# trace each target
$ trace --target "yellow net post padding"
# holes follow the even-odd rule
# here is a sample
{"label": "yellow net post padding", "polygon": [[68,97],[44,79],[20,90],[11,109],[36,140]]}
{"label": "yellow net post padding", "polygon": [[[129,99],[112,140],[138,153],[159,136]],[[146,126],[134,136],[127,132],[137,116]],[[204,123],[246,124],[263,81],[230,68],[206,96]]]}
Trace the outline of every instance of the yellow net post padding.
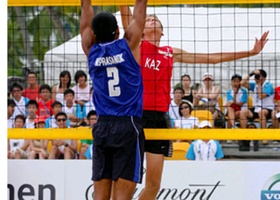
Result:
{"label": "yellow net post padding", "polygon": [[[274,3],[280,3],[280,0],[149,0],[148,3],[150,5],[166,5],[187,4],[253,4]],[[8,6],[80,6],[80,1],[82,0],[8,0]],[[92,5],[101,5],[105,6],[110,5],[133,5],[135,2],[135,0],[117,0],[119,1],[113,0],[92,0]]]}
{"label": "yellow net post padding", "polygon": [[[258,129],[256,132],[256,129],[198,129],[144,129],[146,139],[151,140],[155,140],[159,139],[164,140],[186,140],[205,139],[228,140],[280,140],[279,129]],[[8,138],[12,139],[92,139],[91,129],[87,128],[80,128],[58,129],[17,129],[8,129]]]}

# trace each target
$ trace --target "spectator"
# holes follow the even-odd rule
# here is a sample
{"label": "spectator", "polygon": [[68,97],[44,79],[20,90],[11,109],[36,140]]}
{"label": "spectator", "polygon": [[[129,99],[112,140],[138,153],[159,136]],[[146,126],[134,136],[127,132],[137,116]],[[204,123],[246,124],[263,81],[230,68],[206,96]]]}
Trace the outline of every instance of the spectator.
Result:
{"label": "spectator", "polygon": [[[240,140],[238,141],[239,147],[239,151],[250,151],[250,140]],[[258,151],[259,147],[259,142],[258,140],[254,140],[253,143],[253,149],[254,151]],[[255,123],[248,123],[246,127],[246,128],[251,129],[257,129],[257,127]]]}
{"label": "spectator", "polygon": [[84,104],[83,108],[82,109],[82,116],[84,117],[83,119],[83,123],[85,124],[89,124],[89,122],[87,122],[87,117],[88,113],[92,110],[95,110],[95,106],[92,99],[93,87],[91,87],[90,92],[90,100]]}
{"label": "spectator", "polygon": [[183,95],[184,97],[184,92],[183,88],[179,87],[175,87],[173,91],[174,97],[172,100],[170,104],[168,113],[170,118],[172,122],[172,126],[174,127],[174,120],[176,120],[180,118],[179,111],[178,113],[179,109],[179,106],[181,102]]}
{"label": "spectator", "polygon": [[78,127],[82,120],[83,119],[81,106],[78,104],[74,103],[74,99],[75,95],[74,91],[71,89],[66,89],[64,92],[64,102],[65,102],[61,110],[67,114],[67,117],[70,121],[70,126],[73,127]]}
{"label": "spectator", "polygon": [[177,120],[175,120],[175,127],[178,128],[187,128],[185,129],[197,128],[198,126],[199,121],[198,118],[191,116],[191,113],[193,109],[194,108],[192,103],[190,101],[186,100],[182,100],[179,106],[178,111],[180,118]]}
{"label": "spectator", "polygon": [[225,105],[225,106],[227,109],[228,122],[227,126],[228,128],[232,128],[232,127],[236,128],[235,124],[235,120],[238,119],[239,119],[240,111],[245,109],[249,106],[247,105],[248,99],[248,91],[246,88],[242,87],[241,88],[241,83],[242,77],[238,74],[236,74],[231,77],[231,87],[233,87],[226,92],[227,102]]}
{"label": "spectator", "polygon": [[[272,84],[266,80],[267,74],[263,69],[256,69],[247,76],[243,78],[242,82],[241,80],[241,85],[245,87],[254,92],[253,100],[254,104],[253,102],[254,107],[249,109],[245,109],[240,112],[240,124],[241,128],[246,128],[247,124],[247,120],[248,118],[252,120],[259,118],[260,120],[260,127],[262,128],[266,128],[267,122],[267,120],[271,118],[271,115],[274,108],[274,90]],[[250,77],[253,76],[254,74],[254,82],[249,82]],[[268,144],[268,140],[264,140],[261,142],[265,145]]]}
{"label": "spectator", "polygon": [[[51,143],[52,143],[52,147],[50,152],[49,155],[49,159],[73,159],[76,157],[77,153],[77,141],[75,140],[52,140]],[[66,113],[62,112],[56,114],[55,117],[58,127],[59,128],[63,129],[67,128],[66,121],[67,121],[67,117]]]}
{"label": "spectator", "polygon": [[[47,149],[47,145],[48,141],[46,140],[38,140],[34,139],[29,141],[30,149],[30,153],[28,157],[28,159],[47,159],[48,157]],[[34,122],[34,127],[37,128],[44,128],[45,126],[45,119],[41,117],[37,118],[36,118]]]}
{"label": "spectator", "polygon": [[[190,160],[201,161],[212,161],[221,160],[224,156],[221,145],[220,145],[218,141],[214,140],[196,140],[191,143],[191,144],[186,155],[186,158]],[[199,128],[202,129],[211,129],[212,127],[211,123],[208,121],[203,121],[199,124]]]}
{"label": "spectator", "polygon": [[47,118],[54,114],[51,106],[54,101],[51,98],[51,89],[49,85],[45,84],[43,84],[42,86],[41,84],[40,91],[39,89],[41,95],[41,99],[38,103],[38,109],[37,114],[39,117],[43,117]]}
{"label": "spectator", "polygon": [[9,128],[13,128],[14,124],[14,120],[13,115],[15,108],[16,105],[13,99],[8,99],[7,104],[8,108],[7,106],[7,116],[8,122],[7,127]]}
{"label": "spectator", "polygon": [[27,77],[28,87],[26,88],[22,91],[22,95],[30,100],[34,100],[38,102],[39,101],[41,97],[39,91],[40,86],[38,85],[37,81],[37,76],[35,72],[31,71],[29,71]]}
{"label": "spectator", "polygon": [[71,82],[71,75],[69,71],[65,70],[61,72],[59,76],[59,84],[56,85],[52,87],[52,98],[54,101],[58,101],[62,103],[63,105],[64,101],[64,91],[69,88],[70,88]]}
{"label": "spectator", "polygon": [[28,115],[27,115],[25,123],[25,127],[28,128],[34,128],[34,121],[37,117],[36,113],[37,113],[38,108],[38,104],[36,100],[30,100],[27,104]]}
{"label": "spectator", "polygon": [[[219,114],[217,110],[220,110],[218,103],[218,98],[220,94],[220,88],[213,85],[214,78],[212,74],[210,73],[204,73],[203,78],[202,76],[203,84],[204,86],[198,90],[198,91],[195,98],[195,105],[204,104],[206,108],[209,107],[209,110],[212,112],[213,116],[213,120],[214,120],[218,117],[218,113]],[[214,107],[213,108],[213,109],[210,108]]]}
{"label": "spectator", "polygon": [[83,70],[78,70],[75,74],[75,79],[76,85],[71,88],[75,93],[75,103],[76,103],[83,107],[85,102],[88,102],[90,99],[90,86],[87,82],[87,76]]}
{"label": "spectator", "polygon": [[28,98],[22,96],[22,91],[23,89],[21,85],[17,83],[14,83],[11,87],[11,93],[16,106],[13,114],[13,118],[20,114],[21,115],[26,116],[28,113],[27,108],[27,104],[29,100]]}
{"label": "spectator", "polygon": [[[53,115],[47,118],[45,122],[45,128],[57,128],[58,126],[55,119],[55,115],[59,113],[60,112],[62,112],[62,107],[63,107],[62,103],[58,101],[54,101],[51,106],[53,111]],[[71,120],[67,119],[66,126],[69,127],[70,127],[70,121]]]}
{"label": "spectator", "polygon": [[[80,155],[80,159],[91,159],[92,157],[93,140],[81,140],[81,146]],[[89,128],[92,128],[97,121],[97,116],[96,111],[92,110],[87,114],[87,120]]]}
{"label": "spectator", "polygon": [[195,103],[194,100],[194,96],[196,95],[197,91],[192,89],[191,86],[191,78],[189,74],[185,74],[181,76],[181,84],[184,91],[184,94],[183,99],[187,100],[194,104]]}
{"label": "spectator", "polygon": [[[29,151],[29,140],[19,139],[9,139],[8,142],[8,158],[11,159],[25,159],[28,157]],[[25,122],[25,117],[22,115],[17,115],[15,118],[14,124],[14,128],[24,128]]]}
{"label": "spectator", "polygon": [[280,114],[280,86],[279,86],[275,88],[275,97],[274,95],[275,105],[276,103],[274,110],[272,112],[271,116],[272,120],[272,124],[273,128],[279,128]]}

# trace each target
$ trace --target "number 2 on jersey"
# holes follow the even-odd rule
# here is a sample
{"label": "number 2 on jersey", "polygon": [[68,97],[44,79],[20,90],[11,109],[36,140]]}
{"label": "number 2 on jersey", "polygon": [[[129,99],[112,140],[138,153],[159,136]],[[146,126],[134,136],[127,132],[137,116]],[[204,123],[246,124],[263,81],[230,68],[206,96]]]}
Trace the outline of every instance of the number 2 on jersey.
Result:
{"label": "number 2 on jersey", "polygon": [[109,78],[113,78],[108,81],[108,86],[109,96],[112,97],[120,96],[121,92],[120,87],[116,85],[120,84],[119,83],[119,76],[118,69],[115,67],[108,67],[107,69],[106,67],[107,73],[107,77]]}

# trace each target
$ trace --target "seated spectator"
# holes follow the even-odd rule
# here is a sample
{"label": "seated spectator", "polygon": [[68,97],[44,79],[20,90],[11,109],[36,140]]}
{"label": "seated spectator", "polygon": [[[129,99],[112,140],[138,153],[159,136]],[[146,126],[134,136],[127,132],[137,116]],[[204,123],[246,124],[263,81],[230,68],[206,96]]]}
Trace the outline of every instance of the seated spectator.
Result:
{"label": "seated spectator", "polygon": [[242,87],[241,86],[240,81],[241,83],[242,77],[238,74],[236,74],[231,77],[231,89],[227,90],[226,94],[227,102],[225,105],[225,106],[227,109],[228,122],[227,126],[228,128],[232,128],[232,127],[236,128],[235,124],[235,120],[238,119],[239,119],[240,111],[246,109],[247,109],[248,95],[248,91],[246,88]]}
{"label": "seated spectator", "polygon": [[173,91],[174,97],[171,101],[170,106],[169,104],[169,109],[168,114],[170,118],[172,123],[172,127],[174,127],[174,120],[176,120],[180,118],[179,112],[179,108],[183,95],[184,97],[184,92],[183,88],[179,87],[175,87]]}
{"label": "seated spectator", "polygon": [[[25,159],[28,157],[29,153],[29,140],[19,139],[9,139],[8,142],[8,158],[11,159]],[[17,115],[15,118],[14,124],[14,128],[24,128],[25,122],[25,117],[22,115]]]}
{"label": "seated spectator", "polygon": [[191,86],[191,78],[189,74],[185,74],[181,76],[181,84],[184,91],[184,94],[183,99],[187,100],[194,104],[195,103],[194,100],[194,95],[196,95],[197,91],[192,89]]}
{"label": "seated spectator", "polygon": [[[38,140],[34,139],[29,141],[30,149],[30,153],[28,157],[28,159],[46,159],[48,158],[47,147],[47,140]],[[34,127],[37,128],[44,128],[45,126],[45,119],[41,117],[42,118],[36,118],[34,121]]]}
{"label": "seated spectator", "polygon": [[86,125],[90,123],[88,122],[87,121],[87,116],[90,111],[95,110],[95,106],[92,99],[93,87],[91,87],[90,92],[90,99],[87,103],[86,101],[82,109],[82,111],[83,121],[81,125]]}
{"label": "seated spectator", "polygon": [[[49,154],[49,159],[75,159],[77,155],[77,140],[51,140],[52,146],[51,150]],[[67,121],[67,117],[66,113],[62,112],[56,114],[55,117],[58,127],[59,128],[63,129],[67,128],[66,121]]]}
{"label": "seated spectator", "polygon": [[87,82],[87,77],[86,73],[82,70],[78,70],[75,74],[75,79],[76,85],[71,88],[75,93],[75,103],[76,103],[83,107],[85,102],[88,102],[90,99],[90,86]]}
{"label": "seated spectator", "polygon": [[69,71],[65,70],[61,72],[59,76],[59,84],[53,86],[52,89],[52,99],[55,101],[59,101],[62,105],[64,102],[64,91],[69,88],[70,88],[71,82],[71,75]]}
{"label": "seated spectator", "polygon": [[8,99],[7,102],[7,107],[8,105],[7,110],[7,117],[8,121],[7,128],[13,128],[14,124],[14,120],[13,115],[15,108],[16,105],[13,99]]}
{"label": "seated spectator", "polygon": [[278,87],[276,87],[275,90],[275,97],[274,95],[275,103],[275,107],[273,111],[272,112],[271,116],[272,120],[272,124],[273,128],[279,128],[280,114],[280,86]]}
{"label": "seated spectator", "polygon": [[74,91],[71,89],[66,89],[64,92],[64,104],[61,110],[67,114],[67,117],[70,121],[70,126],[73,127],[77,127],[81,123],[83,118],[81,106],[78,104],[74,103],[74,99],[75,95]]}
{"label": "seated spectator", "polygon": [[26,88],[22,91],[22,95],[30,100],[34,100],[38,102],[40,99],[41,98],[39,90],[40,87],[37,82],[37,76],[35,72],[31,71],[29,71],[27,77],[28,87]]}
{"label": "seated spectator", "polygon": [[23,89],[21,85],[17,83],[14,83],[11,87],[10,91],[11,91],[12,96],[16,106],[13,114],[13,118],[14,118],[18,115],[21,115],[26,116],[28,113],[27,108],[27,104],[29,100],[28,98],[22,96],[22,91]]}
{"label": "seated spectator", "polygon": [[41,100],[38,103],[38,109],[37,113],[38,117],[45,117],[45,119],[53,115],[53,111],[51,107],[52,103],[54,102],[51,98],[51,89],[49,85],[45,84],[41,85],[41,86],[39,91],[41,96]]}
{"label": "seated spectator", "polygon": [[37,117],[36,113],[37,113],[38,108],[38,104],[37,101],[33,100],[30,100],[27,105],[28,114],[26,118],[25,125],[26,128],[34,128],[34,122]]}
{"label": "seated spectator", "polygon": [[[81,144],[80,157],[78,158],[83,159],[91,159],[92,149],[93,140],[81,140]],[[97,118],[96,111],[92,110],[87,114],[87,119],[88,125],[91,129],[97,121]]]}
{"label": "seated spectator", "polygon": [[[257,118],[261,119],[260,120],[260,127],[262,128],[266,128],[267,124],[267,120],[271,118],[271,115],[274,108],[274,90],[272,84],[266,80],[267,76],[267,73],[262,69],[258,69],[256,70],[255,70],[247,76],[243,78],[242,82],[241,80],[241,85],[245,87],[254,92],[253,100],[254,104],[253,102],[254,107],[249,109],[245,109],[240,112],[240,122],[241,128],[246,128],[247,126],[247,119],[253,120]],[[249,82],[250,76],[254,76],[254,82]],[[268,140],[264,140],[261,142],[265,145],[268,144]]]}
{"label": "seated spectator", "polygon": [[215,120],[218,116],[219,112],[217,111],[220,110],[218,103],[218,98],[220,94],[220,88],[216,86],[213,85],[214,78],[212,74],[210,73],[204,73],[203,78],[202,76],[203,83],[203,87],[200,88],[197,93],[195,97],[195,105],[199,105],[203,104],[206,106],[205,108],[210,110],[212,112],[213,116],[213,120]]}
{"label": "seated spectator", "polygon": [[[51,106],[53,111],[53,115],[47,118],[45,122],[45,128],[57,128],[58,126],[55,119],[55,115],[59,113],[60,112],[62,112],[62,107],[63,107],[62,103],[58,101],[54,101]],[[69,127],[70,127],[70,121],[71,120],[67,119],[66,126]]]}
{"label": "seated spectator", "polygon": [[[224,156],[221,145],[220,145],[218,141],[214,140],[196,140],[191,143],[191,144],[186,155],[186,158],[190,160],[201,161],[212,161],[221,160]],[[199,124],[199,128],[202,129],[211,129],[212,127],[211,123],[208,121],[203,121]]]}

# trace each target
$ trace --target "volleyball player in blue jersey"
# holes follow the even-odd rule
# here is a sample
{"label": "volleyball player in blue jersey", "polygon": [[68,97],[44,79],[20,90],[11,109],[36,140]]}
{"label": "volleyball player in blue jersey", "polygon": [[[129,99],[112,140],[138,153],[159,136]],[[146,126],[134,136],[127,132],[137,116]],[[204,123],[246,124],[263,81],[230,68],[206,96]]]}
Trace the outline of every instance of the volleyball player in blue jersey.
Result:
{"label": "volleyball player in blue jersey", "polygon": [[136,0],[132,22],[125,31],[124,39],[118,39],[119,35],[119,31],[116,19],[112,14],[103,12],[94,16],[90,0],[82,0],[81,5],[82,9],[80,29],[82,41],[82,47],[88,58],[89,70],[93,85],[94,90],[93,99],[97,114],[98,120],[93,129],[94,144],[92,161],[93,163],[92,171],[93,169],[92,179],[94,182],[94,199],[110,199],[112,188],[113,190],[112,198],[116,200],[125,200],[132,199],[133,193],[137,183],[141,182],[142,178],[144,143],[144,136],[141,119],[142,115],[142,96],[143,92],[142,79],[139,63],[140,56],[140,52],[139,48],[142,34],[145,25],[147,0]]}

